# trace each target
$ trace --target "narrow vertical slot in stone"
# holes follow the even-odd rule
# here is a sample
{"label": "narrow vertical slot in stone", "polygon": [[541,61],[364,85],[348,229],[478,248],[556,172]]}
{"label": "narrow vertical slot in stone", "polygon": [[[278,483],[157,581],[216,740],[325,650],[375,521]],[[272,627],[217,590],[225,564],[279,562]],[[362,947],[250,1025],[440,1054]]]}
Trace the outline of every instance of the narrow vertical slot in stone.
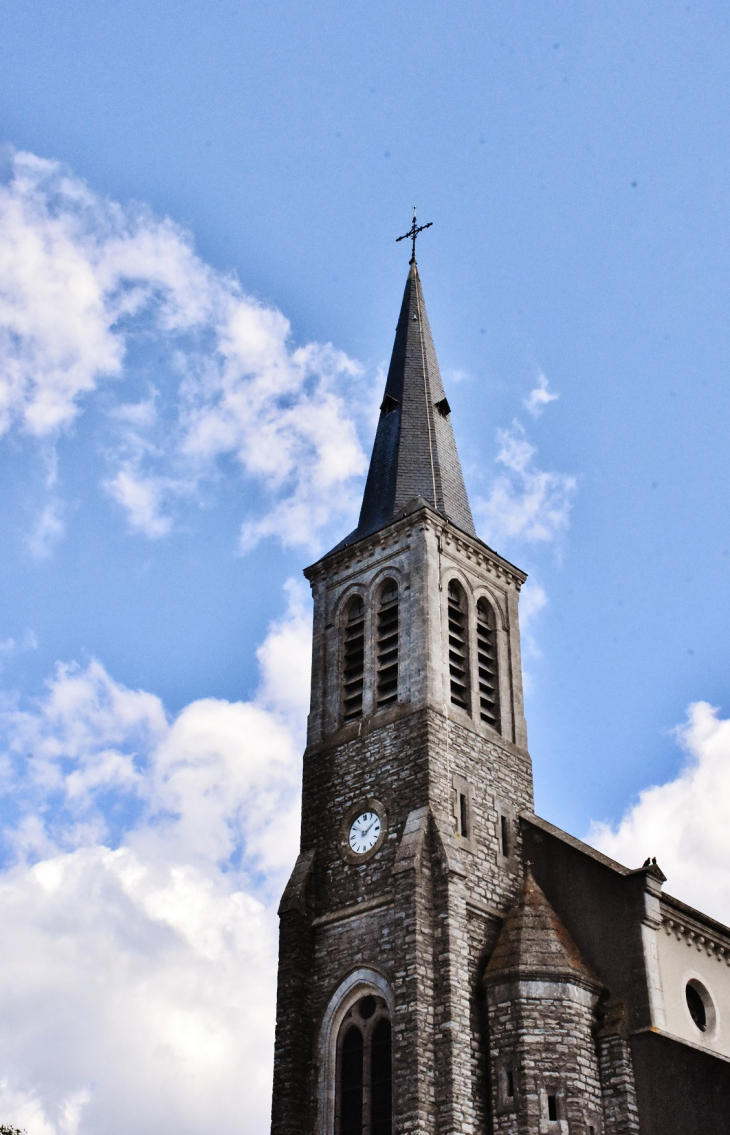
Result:
{"label": "narrow vertical slot in stone", "polygon": [[464,793],[459,793],[460,815],[460,835],[465,838],[468,838],[469,834],[468,801],[467,795]]}
{"label": "narrow vertical slot in stone", "polygon": [[507,859],[510,855],[509,823],[506,815],[502,814],[500,816],[500,824],[502,851],[502,855]]}

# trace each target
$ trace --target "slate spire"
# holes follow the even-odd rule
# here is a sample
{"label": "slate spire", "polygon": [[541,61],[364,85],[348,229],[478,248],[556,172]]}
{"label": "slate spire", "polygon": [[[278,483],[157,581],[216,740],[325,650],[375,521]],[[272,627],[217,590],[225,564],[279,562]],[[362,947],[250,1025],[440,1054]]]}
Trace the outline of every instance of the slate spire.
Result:
{"label": "slate spire", "polygon": [[390,522],[409,505],[419,501],[428,504],[465,532],[476,535],[450,419],[450,408],[445,396],[416,263],[413,258],[406,283],[358,526],[339,546],[347,545],[378,530]]}

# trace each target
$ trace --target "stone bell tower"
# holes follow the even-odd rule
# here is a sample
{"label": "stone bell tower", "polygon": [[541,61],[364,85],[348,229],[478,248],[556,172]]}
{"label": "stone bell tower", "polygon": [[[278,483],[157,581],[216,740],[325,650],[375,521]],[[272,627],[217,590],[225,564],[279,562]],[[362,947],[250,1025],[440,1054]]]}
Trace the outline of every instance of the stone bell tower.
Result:
{"label": "stone bell tower", "polygon": [[314,632],[311,706],[303,774],[301,850],[280,905],[280,951],[272,1131],[276,1135],[384,1135],[414,1132],[487,1132],[490,1106],[484,967],[522,883],[520,812],[533,810],[532,778],[523,711],[517,598],[526,575],[484,544],[475,533],[414,255],[410,264],[358,527],[305,573],[314,591]]}

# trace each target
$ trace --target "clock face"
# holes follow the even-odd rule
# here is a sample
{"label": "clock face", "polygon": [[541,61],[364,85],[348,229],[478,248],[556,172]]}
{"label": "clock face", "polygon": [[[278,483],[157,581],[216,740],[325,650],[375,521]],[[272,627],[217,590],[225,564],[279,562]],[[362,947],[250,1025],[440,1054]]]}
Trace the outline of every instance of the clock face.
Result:
{"label": "clock face", "polygon": [[377,842],[381,832],[381,819],[375,811],[365,811],[356,818],[352,824],[349,833],[349,848],[356,854],[363,854],[371,850]]}

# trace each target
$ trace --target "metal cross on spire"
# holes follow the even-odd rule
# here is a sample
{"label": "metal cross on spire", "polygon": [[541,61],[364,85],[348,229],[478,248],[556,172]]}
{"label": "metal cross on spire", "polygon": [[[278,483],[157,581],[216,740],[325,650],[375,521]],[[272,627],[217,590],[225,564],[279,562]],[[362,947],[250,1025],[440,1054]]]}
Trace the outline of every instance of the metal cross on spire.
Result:
{"label": "metal cross on spire", "polygon": [[409,231],[396,239],[396,242],[409,238],[412,240],[412,254],[411,263],[415,263],[416,257],[415,253],[416,243],[416,239],[419,233],[432,226],[433,222],[418,226],[416,216],[416,207],[414,204],[414,212],[412,225]]}

